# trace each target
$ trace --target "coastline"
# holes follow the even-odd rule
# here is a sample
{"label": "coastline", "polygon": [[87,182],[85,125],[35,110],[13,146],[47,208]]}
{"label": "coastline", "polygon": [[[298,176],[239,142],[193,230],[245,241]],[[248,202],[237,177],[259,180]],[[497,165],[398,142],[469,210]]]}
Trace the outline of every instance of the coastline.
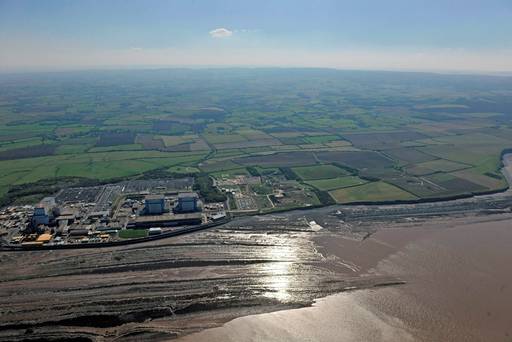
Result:
{"label": "coastline", "polygon": [[[348,267],[357,275],[388,275],[404,281],[404,285],[378,289],[356,289],[316,299],[313,304],[302,308],[238,317],[220,326],[181,337],[177,341],[189,342],[258,341],[304,341],[319,340],[328,342],[347,341],[420,341],[443,340],[451,333],[449,340],[460,341],[500,340],[512,337],[512,332],[507,329],[512,323],[506,321],[490,329],[478,326],[479,321],[488,323],[492,313],[483,309],[485,303],[479,302],[480,306],[471,312],[480,317],[471,323],[478,328],[465,325],[465,318],[458,320],[458,331],[443,322],[443,312],[436,312],[435,304],[430,307],[421,301],[423,294],[429,288],[418,286],[426,283],[430,277],[429,273],[414,274],[411,270],[421,263],[422,258],[414,254],[414,250],[423,245],[430,244],[430,248],[440,243],[446,243],[446,234],[450,239],[445,254],[457,241],[459,235],[468,237],[466,243],[472,244],[473,249],[460,249],[458,254],[445,256],[446,260],[472,257],[471,253],[478,244],[487,238],[486,244],[493,244],[494,238],[484,233],[489,226],[495,226],[504,235],[502,240],[512,244],[512,232],[506,230],[512,220],[512,215],[505,214],[482,219],[474,218],[448,218],[421,224],[412,227],[408,224],[382,228],[361,241],[348,238],[344,235],[317,238],[319,252],[328,258],[338,259],[341,270]],[[508,182],[508,187],[500,193],[509,191],[512,179],[512,153],[502,151],[502,172]],[[438,303],[449,302],[450,298],[436,297],[444,291],[442,280],[438,285],[438,292],[431,295]],[[465,281],[454,281],[455,296],[462,289],[472,289]],[[473,288],[473,292],[484,298],[487,293],[486,283],[480,288]],[[398,261],[408,258],[415,260],[406,266],[398,267]],[[458,264],[441,275],[445,279],[450,277],[450,272],[458,271]],[[501,307],[503,318],[512,310],[512,305]],[[506,265],[512,262],[512,251],[502,263]],[[453,315],[463,317],[467,307]],[[501,254],[506,247],[502,245],[500,250],[493,249],[494,253]],[[462,299],[470,306],[473,296]],[[481,234],[472,240],[468,232]],[[505,291],[507,285],[499,285],[499,293]],[[471,273],[471,263],[467,263],[465,271]],[[392,303],[402,301],[407,309]],[[508,291],[507,296],[512,304],[512,291]],[[341,205],[328,206],[334,210]],[[444,264],[443,258],[438,258],[439,263]],[[506,279],[504,283],[510,283],[512,279]],[[445,317],[449,322],[454,317]],[[422,309],[414,310],[418,305]],[[435,265],[430,270],[434,273]],[[385,233],[385,239],[380,238]]]}
{"label": "coastline", "polygon": [[[506,285],[512,281],[511,275],[504,269],[512,260],[512,251],[508,248],[512,242],[512,232],[509,228],[512,216],[508,215],[497,220],[457,220],[427,224],[420,228],[384,228],[369,238],[373,248],[366,249],[366,255],[357,250],[363,248],[356,242],[343,243],[343,249],[336,243],[324,247],[335,253],[346,263],[350,263],[349,255],[356,255],[369,262],[358,271],[372,275],[385,275],[397,277],[405,281],[404,285],[375,289],[359,289],[318,299],[310,307],[237,318],[217,328],[209,329],[177,339],[181,341],[283,341],[426,341],[439,340],[462,341],[502,341],[512,336],[511,322],[508,313],[512,308],[512,288]],[[372,267],[375,258],[381,259]],[[494,248],[489,251],[490,244]]]}
{"label": "coastline", "polygon": [[342,207],[367,206],[381,206],[404,205],[426,204],[430,204],[447,202],[451,202],[459,200],[470,199],[485,196],[497,195],[505,193],[512,189],[512,149],[505,149],[500,153],[501,161],[500,170],[504,176],[507,184],[504,187],[495,189],[472,193],[461,194],[452,196],[438,197],[421,198],[413,200],[399,200],[377,201],[365,201],[349,202],[341,204],[315,205],[308,206],[306,207],[278,209],[266,212],[238,213],[232,217],[235,218],[257,216],[263,216],[276,214],[289,213],[299,211],[305,211],[329,208],[334,209]]}
{"label": "coastline", "polygon": [[[28,251],[24,253],[0,253],[0,291],[5,294],[0,300],[0,338],[14,341],[25,340],[27,332],[50,339],[116,340],[122,338],[142,338],[164,340],[210,334],[212,328],[228,324],[233,334],[237,333],[236,322],[254,319],[251,315],[272,312],[292,316],[288,320],[293,328],[294,309],[301,313],[313,307],[326,307],[327,316],[320,315],[322,308],[306,315],[320,330],[325,323],[334,328],[344,322],[328,320],[337,317],[346,317],[345,330],[352,331],[346,340],[382,341],[384,336],[419,339],[423,330],[407,320],[412,314],[406,315],[386,300],[394,295],[395,301],[410,299],[405,305],[420,307],[425,303],[417,303],[425,289],[417,286],[428,280],[435,270],[416,275],[413,271],[425,260],[436,260],[435,266],[459,260],[484,241],[489,253],[504,253],[501,263],[489,268],[501,270],[509,255],[491,244],[495,235],[485,234],[474,241],[465,240],[467,226],[477,225],[476,232],[485,232],[488,224],[510,225],[512,198],[509,193],[428,205],[374,206],[329,207],[305,211],[297,210],[280,214],[237,218],[226,224],[196,233],[131,246],[82,250]],[[441,238],[438,245],[446,240],[461,250],[456,256],[437,252],[432,255],[415,254],[425,242]],[[259,337],[281,336],[284,341],[290,336],[271,331],[262,323],[250,336]],[[370,327],[374,323],[372,336],[356,335],[361,326]],[[497,242],[512,244],[504,232]],[[402,260],[413,260],[402,267],[383,267],[398,264]],[[426,306],[426,317],[440,316]],[[340,302],[331,303],[330,295],[340,294]],[[450,278],[443,274],[438,281],[442,286]],[[347,313],[335,311],[343,307],[353,308]],[[309,325],[301,323],[288,334]],[[457,241],[466,241],[464,249],[457,245]],[[485,292],[477,292],[480,297],[485,298]],[[449,281],[458,292],[461,288]],[[421,291],[405,292],[409,288]],[[318,226],[310,227],[313,220]],[[82,304],[76,305],[77,297]]]}
{"label": "coastline", "polygon": [[362,201],[328,205],[316,205],[308,207],[276,210],[268,212],[262,212],[233,215],[225,219],[204,224],[197,226],[187,227],[155,236],[100,243],[56,245],[28,246],[21,246],[4,243],[0,238],[0,251],[56,250],[57,249],[73,249],[100,248],[121,246],[138,244],[177,236],[215,227],[227,223],[233,218],[237,218],[270,215],[286,213],[300,212],[317,209],[332,209],[345,207],[366,206],[389,206],[448,203],[460,200],[496,195],[508,192],[511,188],[512,180],[512,149],[504,149],[501,153],[501,172],[504,176],[507,183],[505,187],[476,193],[471,193],[445,197],[433,198],[422,198],[414,200],[372,201]]}

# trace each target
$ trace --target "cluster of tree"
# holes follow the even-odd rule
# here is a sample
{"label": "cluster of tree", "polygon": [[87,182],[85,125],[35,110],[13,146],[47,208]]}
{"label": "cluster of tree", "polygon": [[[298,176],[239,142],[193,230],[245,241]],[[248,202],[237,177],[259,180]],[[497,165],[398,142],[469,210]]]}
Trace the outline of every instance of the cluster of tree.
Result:
{"label": "cluster of tree", "polygon": [[315,189],[314,191],[319,200],[321,204],[326,206],[328,205],[332,205],[336,204],[336,203],[332,197],[331,197],[327,191],[323,191],[317,190]]}
{"label": "cluster of tree", "polygon": [[250,175],[253,176],[261,176],[260,172],[258,171],[256,167],[250,166],[246,168]]}
{"label": "cluster of tree", "polygon": [[214,202],[223,202],[227,199],[226,195],[217,189],[213,184],[213,181],[207,174],[201,173],[195,175],[195,180],[193,188],[194,190],[199,192],[201,196],[207,203]]}
{"label": "cluster of tree", "polygon": [[141,176],[137,177],[137,179],[147,180],[156,179],[182,178],[187,177],[194,177],[194,173],[179,173],[171,172],[167,170],[164,168],[160,168],[151,170],[144,172]]}
{"label": "cluster of tree", "polygon": [[281,167],[279,169],[288,180],[295,180],[300,181],[300,178],[291,168],[287,167]]}
{"label": "cluster of tree", "polygon": [[336,163],[336,162],[332,164],[337,167],[345,170],[351,174],[357,176],[359,174],[359,170],[340,163]]}
{"label": "cluster of tree", "polygon": [[485,172],[484,175],[500,180],[503,178],[498,174],[491,172]]}
{"label": "cluster of tree", "polygon": [[259,195],[263,195],[272,194],[273,190],[272,187],[269,186],[264,184],[258,184],[256,185],[252,185],[251,187],[254,192]]}

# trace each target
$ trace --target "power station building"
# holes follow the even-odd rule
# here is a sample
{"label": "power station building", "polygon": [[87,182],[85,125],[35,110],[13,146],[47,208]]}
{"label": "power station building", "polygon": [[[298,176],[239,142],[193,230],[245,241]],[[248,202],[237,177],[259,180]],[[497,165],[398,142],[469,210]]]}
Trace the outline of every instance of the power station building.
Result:
{"label": "power station building", "polygon": [[198,203],[199,199],[198,195],[195,193],[189,192],[191,193],[182,193],[178,194],[177,202],[173,210],[177,213],[187,213],[196,212],[200,210]]}
{"label": "power station building", "polygon": [[181,193],[171,195],[174,200],[174,206],[172,212],[169,206],[170,202],[162,195],[147,195],[144,200],[144,207],[137,216],[128,222],[126,228],[131,229],[181,226],[190,225],[199,225],[203,223],[202,206],[198,194],[191,192]]}
{"label": "power station building", "polygon": [[48,213],[47,208],[43,206],[39,206],[35,208],[34,207],[34,212],[31,221],[32,225],[34,228],[39,226],[40,225],[49,225],[50,217]]}
{"label": "power station building", "polygon": [[163,195],[149,195],[151,196],[146,196],[144,203],[145,205],[143,210],[143,214],[148,215],[158,215],[162,214],[167,211],[166,210],[165,199]]}
{"label": "power station building", "polygon": [[40,202],[34,209],[33,214],[31,218],[31,224],[32,228],[36,228],[41,225],[47,226],[54,223],[53,221],[55,216],[58,216],[60,213],[59,207],[56,207],[55,197],[44,197]]}

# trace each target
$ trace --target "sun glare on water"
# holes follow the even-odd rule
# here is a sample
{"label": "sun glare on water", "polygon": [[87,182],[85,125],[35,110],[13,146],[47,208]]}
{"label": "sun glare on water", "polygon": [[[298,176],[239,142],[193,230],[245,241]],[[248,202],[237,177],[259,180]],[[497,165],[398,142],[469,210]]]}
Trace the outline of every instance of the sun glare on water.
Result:
{"label": "sun glare on water", "polygon": [[264,293],[264,297],[276,299],[280,301],[285,302],[291,299],[291,295],[289,292],[290,286],[290,282],[292,279],[292,274],[293,261],[296,257],[296,249],[292,246],[274,246],[269,252],[267,256],[272,261],[265,264],[262,271],[266,276],[264,282],[264,286],[269,290]]}

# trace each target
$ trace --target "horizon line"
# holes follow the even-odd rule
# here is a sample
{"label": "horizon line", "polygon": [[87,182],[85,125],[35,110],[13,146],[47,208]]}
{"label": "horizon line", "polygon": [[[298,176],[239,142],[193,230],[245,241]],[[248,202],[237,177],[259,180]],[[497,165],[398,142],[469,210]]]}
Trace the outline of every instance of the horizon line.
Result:
{"label": "horizon line", "polygon": [[417,73],[447,75],[487,76],[502,77],[512,77],[512,70],[498,70],[494,71],[484,70],[467,70],[445,69],[386,68],[353,68],[347,67],[307,66],[253,65],[190,65],[135,65],[127,66],[109,65],[89,67],[47,68],[18,68],[11,70],[4,70],[0,69],[0,75],[12,75],[58,73],[87,72],[108,71],[131,71],[184,69],[193,70],[226,69],[310,69],[341,71],[378,72],[403,73]]}

